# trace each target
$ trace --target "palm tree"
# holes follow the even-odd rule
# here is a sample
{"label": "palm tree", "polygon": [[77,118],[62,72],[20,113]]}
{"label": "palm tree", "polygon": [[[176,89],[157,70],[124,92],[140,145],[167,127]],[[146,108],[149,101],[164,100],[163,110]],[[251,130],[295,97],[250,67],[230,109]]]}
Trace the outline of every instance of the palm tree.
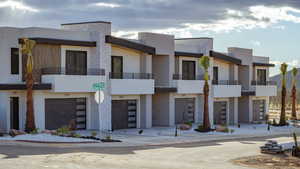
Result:
{"label": "palm tree", "polygon": [[204,96],[204,105],[203,122],[203,126],[204,130],[208,130],[207,131],[211,130],[211,127],[209,117],[209,107],[208,103],[209,91],[209,85],[208,81],[209,79],[209,75],[208,71],[210,64],[210,60],[209,56],[202,56],[200,60],[200,65],[203,67],[204,71],[204,78],[205,82],[203,90]]}
{"label": "palm tree", "polygon": [[33,61],[32,50],[36,43],[35,41],[24,38],[22,38],[22,56],[27,56],[26,71],[26,77],[27,97],[27,104],[26,119],[25,130],[26,132],[30,132],[36,129],[34,117],[33,98],[33,87],[34,83],[33,74]]}
{"label": "palm tree", "polygon": [[283,126],[286,125],[286,118],[285,120],[286,115],[285,111],[286,105],[286,79],[287,69],[288,65],[286,63],[282,63],[280,69],[282,77],[282,82],[281,99],[281,109],[280,120],[279,125]]}
{"label": "palm tree", "polygon": [[297,95],[296,97],[297,92],[296,85],[296,78],[298,73],[298,69],[294,67],[292,70],[292,78],[293,76],[292,85],[292,92],[291,90],[292,96],[292,118],[293,120],[297,120],[296,109],[296,99]]}

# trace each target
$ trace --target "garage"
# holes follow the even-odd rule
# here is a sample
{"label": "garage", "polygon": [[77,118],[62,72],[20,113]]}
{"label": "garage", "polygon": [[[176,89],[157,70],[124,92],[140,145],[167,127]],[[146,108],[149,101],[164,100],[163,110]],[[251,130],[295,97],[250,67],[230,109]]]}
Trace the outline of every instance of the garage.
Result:
{"label": "garage", "polygon": [[63,127],[64,126],[69,126],[72,122],[77,127],[75,128],[79,130],[86,129],[86,98],[52,98],[50,99],[45,99],[45,128],[51,130]]}
{"label": "garage", "polygon": [[214,124],[220,125],[224,125],[227,124],[227,102],[225,101],[217,101],[219,102],[214,102]]}
{"label": "garage", "polygon": [[113,100],[112,103],[112,129],[114,130],[119,129],[136,128],[137,126],[137,120],[136,116],[137,112],[137,101],[135,100]]}
{"label": "garage", "polygon": [[264,121],[265,119],[265,100],[253,100],[253,121],[259,122],[260,121]]}
{"label": "garage", "polygon": [[181,124],[187,122],[194,122],[195,106],[195,99],[193,98],[176,98],[175,101],[175,123],[177,124]]}

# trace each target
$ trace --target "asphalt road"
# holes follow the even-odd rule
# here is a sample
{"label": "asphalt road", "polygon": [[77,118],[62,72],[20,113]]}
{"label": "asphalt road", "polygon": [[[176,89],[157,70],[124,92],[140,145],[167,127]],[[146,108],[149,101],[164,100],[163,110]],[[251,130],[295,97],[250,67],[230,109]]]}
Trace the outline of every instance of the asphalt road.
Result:
{"label": "asphalt road", "polygon": [[[268,137],[262,138],[242,139],[227,141],[207,142],[158,146],[124,147],[115,147],[79,146],[51,145],[28,144],[0,143],[0,169],[99,169],[97,168],[106,169],[212,169],[242,169],[247,167],[238,166],[231,163],[231,160],[236,158],[250,156],[259,154],[259,146],[265,143],[266,139],[271,139]],[[291,137],[278,137],[273,139],[280,141],[291,141]]]}

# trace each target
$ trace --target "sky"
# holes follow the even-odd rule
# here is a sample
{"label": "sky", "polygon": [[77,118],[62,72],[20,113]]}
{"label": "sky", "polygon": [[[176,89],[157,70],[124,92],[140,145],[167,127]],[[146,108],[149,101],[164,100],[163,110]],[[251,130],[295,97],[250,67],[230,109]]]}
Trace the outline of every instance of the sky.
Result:
{"label": "sky", "polygon": [[226,52],[228,47],[235,47],[252,48],[255,56],[266,56],[270,57],[270,61],[277,66],[271,69],[270,74],[273,75],[279,73],[279,65],[283,62],[288,63],[290,68],[295,67],[300,67],[300,54],[298,51],[300,43],[300,0],[106,0],[108,1],[100,0],[0,0],[0,26],[29,27],[44,27],[59,28],[62,23],[93,21],[108,21],[112,22],[112,29],[114,35],[126,38],[137,38],[137,32],[145,31],[172,34],[177,38],[202,37],[210,37],[214,38],[214,50],[221,52]]}

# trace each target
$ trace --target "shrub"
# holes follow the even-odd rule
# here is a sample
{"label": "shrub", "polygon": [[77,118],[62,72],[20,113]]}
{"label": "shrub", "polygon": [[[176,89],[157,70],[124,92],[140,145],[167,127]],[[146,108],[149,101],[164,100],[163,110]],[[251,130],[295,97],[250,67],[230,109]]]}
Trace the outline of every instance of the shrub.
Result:
{"label": "shrub", "polygon": [[184,124],[191,126],[192,126],[193,123],[191,122],[185,122]]}
{"label": "shrub", "polygon": [[68,126],[63,126],[65,127],[58,128],[57,131],[57,135],[65,135],[70,134],[70,130]]}
{"label": "shrub", "polygon": [[96,131],[92,131],[91,134],[91,136],[96,137],[97,136],[97,132]]}
{"label": "shrub", "polygon": [[37,128],[36,128],[29,133],[30,134],[38,134],[39,133],[39,129]]}
{"label": "shrub", "polygon": [[76,138],[81,138],[81,135],[76,133],[72,136]]}

